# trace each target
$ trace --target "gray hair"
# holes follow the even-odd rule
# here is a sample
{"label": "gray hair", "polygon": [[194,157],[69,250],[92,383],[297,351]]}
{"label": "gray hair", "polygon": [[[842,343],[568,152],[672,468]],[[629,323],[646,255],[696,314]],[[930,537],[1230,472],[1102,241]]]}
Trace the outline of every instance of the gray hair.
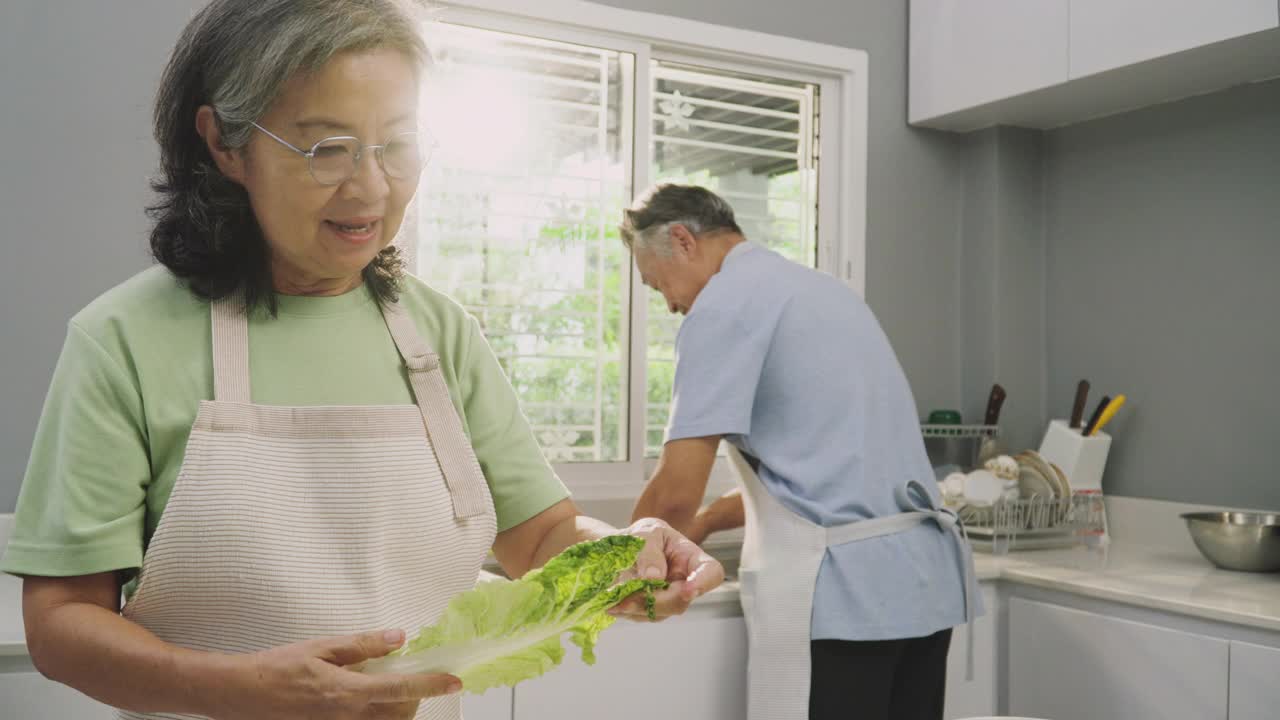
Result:
{"label": "gray hair", "polygon": [[735,221],[732,207],[722,198],[706,188],[690,185],[660,184],[641,196],[632,208],[624,210],[624,218],[618,229],[624,242],[630,250],[647,249],[666,256],[671,250],[669,239],[671,226],[679,223],[695,235],[717,231],[729,231],[742,235],[742,230]]}
{"label": "gray hair", "polygon": [[[250,309],[262,302],[274,313],[268,251],[244,188],[221,175],[194,124],[200,106],[214,106],[223,147],[242,148],[253,134],[251,123],[266,113],[290,78],[317,71],[338,54],[385,48],[402,52],[420,72],[430,61],[422,32],[428,17],[406,0],[213,0],[188,23],[162,76],[153,114],[154,134],[160,148],[160,171],[151,183],[159,198],[147,211],[154,223],[151,234],[152,255],[199,296],[212,301],[242,290]],[[394,300],[404,265],[396,247],[388,246],[364,270],[364,277],[379,302]]]}
{"label": "gray hair", "polygon": [[[215,108],[221,126],[223,143],[230,148],[242,147],[253,133],[250,123],[262,117],[276,99],[282,86],[297,74],[317,71],[338,53],[384,48],[399,50],[419,68],[426,65],[430,57],[412,6],[402,0],[214,0],[190,22],[179,41],[169,69],[182,68],[197,54],[204,56],[201,80],[207,103]],[[175,88],[166,73],[161,94]],[[158,104],[157,112],[167,110]]]}

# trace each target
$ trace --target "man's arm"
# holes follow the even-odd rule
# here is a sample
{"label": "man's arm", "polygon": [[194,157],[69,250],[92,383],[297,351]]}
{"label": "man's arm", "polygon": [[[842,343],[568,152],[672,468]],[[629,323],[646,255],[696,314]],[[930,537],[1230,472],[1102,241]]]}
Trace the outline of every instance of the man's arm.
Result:
{"label": "man's arm", "polygon": [[686,536],[700,546],[711,533],[742,527],[745,523],[745,513],[740,488],[735,487],[697,512],[692,525]]}
{"label": "man's arm", "polygon": [[664,520],[679,532],[686,534],[694,528],[696,516],[700,508],[721,436],[710,436],[673,440],[664,445],[654,474],[641,494],[633,511],[633,521],[647,517],[656,517]]}

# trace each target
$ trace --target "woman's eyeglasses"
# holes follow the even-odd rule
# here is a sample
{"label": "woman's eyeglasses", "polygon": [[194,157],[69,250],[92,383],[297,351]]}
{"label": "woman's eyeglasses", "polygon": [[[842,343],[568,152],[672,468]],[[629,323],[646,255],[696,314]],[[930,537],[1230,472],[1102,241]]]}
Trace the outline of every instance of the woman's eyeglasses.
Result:
{"label": "woman's eyeglasses", "polygon": [[407,132],[396,134],[381,145],[362,145],[358,138],[347,136],[330,137],[319,141],[308,151],[300,149],[254,122],[250,122],[254,127],[289,149],[307,158],[311,175],[319,184],[328,186],[341,184],[354,175],[365,152],[372,149],[381,168],[390,178],[409,179],[419,174],[429,159],[434,143],[425,142],[419,132]]}

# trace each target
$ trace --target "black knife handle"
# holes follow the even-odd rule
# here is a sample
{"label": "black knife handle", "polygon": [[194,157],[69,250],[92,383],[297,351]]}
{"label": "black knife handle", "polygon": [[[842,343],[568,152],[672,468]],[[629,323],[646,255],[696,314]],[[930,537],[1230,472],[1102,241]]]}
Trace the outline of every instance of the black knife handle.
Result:
{"label": "black knife handle", "polygon": [[1088,437],[1094,430],[1103,412],[1111,400],[1110,396],[1104,395],[1082,432],[1083,436]]}
{"label": "black knife handle", "polygon": [[1006,397],[1006,392],[1002,386],[997,383],[993,385],[991,389],[984,419],[984,424],[989,425],[997,425],[1003,403]]}
{"label": "black knife handle", "polygon": [[1075,396],[1070,419],[1070,428],[1080,428],[1087,401],[1090,385],[1087,380],[1081,380],[1078,385]]}

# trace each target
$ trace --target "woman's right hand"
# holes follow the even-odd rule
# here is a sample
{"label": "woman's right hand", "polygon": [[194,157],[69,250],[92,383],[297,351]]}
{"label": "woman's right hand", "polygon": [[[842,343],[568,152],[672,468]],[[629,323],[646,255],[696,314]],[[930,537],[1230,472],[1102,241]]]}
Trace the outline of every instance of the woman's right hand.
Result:
{"label": "woman's right hand", "polygon": [[460,691],[461,681],[449,674],[367,675],[351,668],[365,661],[386,655],[404,644],[404,632],[392,630],[308,641],[229,658],[235,665],[230,686],[218,689],[210,717],[229,720],[390,720],[411,719],[415,714],[420,700]]}

